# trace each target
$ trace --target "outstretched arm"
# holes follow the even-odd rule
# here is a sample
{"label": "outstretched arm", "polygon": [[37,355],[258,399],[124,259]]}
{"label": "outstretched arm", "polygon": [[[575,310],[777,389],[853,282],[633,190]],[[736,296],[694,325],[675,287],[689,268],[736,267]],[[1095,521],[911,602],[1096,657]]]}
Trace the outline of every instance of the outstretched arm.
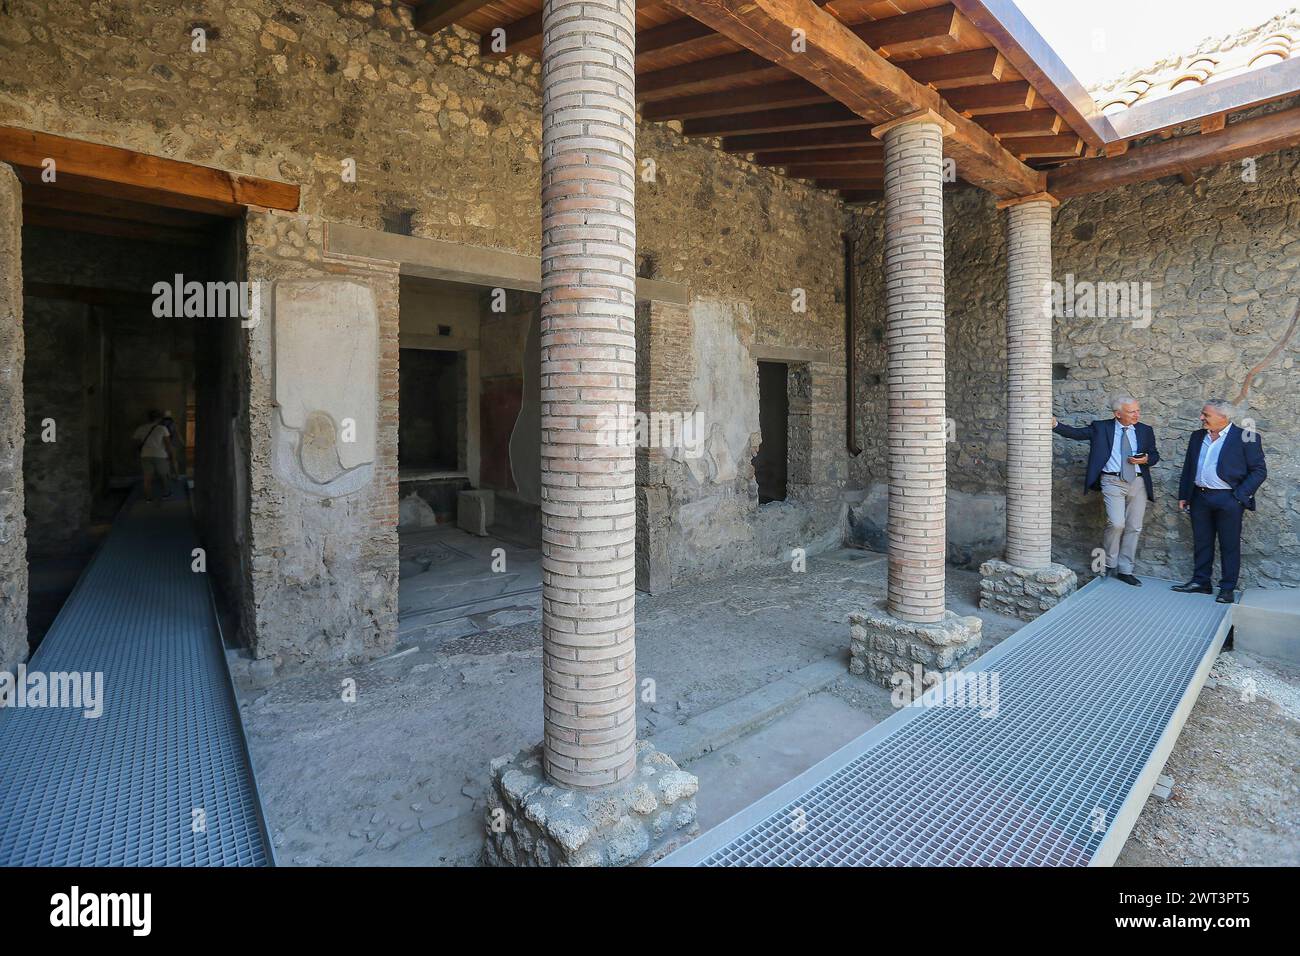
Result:
{"label": "outstretched arm", "polygon": [[1054,420],[1053,432],[1067,438],[1082,441],[1091,439],[1091,430],[1087,428],[1079,428],[1060,422]]}

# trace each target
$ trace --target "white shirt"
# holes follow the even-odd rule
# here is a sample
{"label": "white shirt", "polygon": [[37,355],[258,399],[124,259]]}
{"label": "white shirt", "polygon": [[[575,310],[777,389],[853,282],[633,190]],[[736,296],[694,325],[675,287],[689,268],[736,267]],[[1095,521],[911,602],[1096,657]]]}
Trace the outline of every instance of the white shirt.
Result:
{"label": "white shirt", "polygon": [[1229,423],[1219,434],[1218,439],[1213,441],[1209,432],[1204,436],[1200,450],[1198,467],[1196,472],[1195,485],[1212,489],[1230,489],[1231,485],[1221,479],[1217,471],[1218,462],[1226,437],[1233,426]]}
{"label": "white shirt", "polygon": [[169,455],[165,444],[169,437],[168,428],[160,421],[144,425],[137,429],[134,434],[134,440],[138,443],[143,443],[140,452],[140,458],[152,458],[167,459]]}
{"label": "white shirt", "polygon": [[[1115,419],[1111,456],[1103,470],[1118,473],[1122,473],[1125,458],[1122,453],[1124,431],[1128,431],[1132,455],[1138,455],[1138,443],[1134,426],[1122,426],[1118,419]],[[1137,474],[1141,474],[1141,466],[1135,466]]]}

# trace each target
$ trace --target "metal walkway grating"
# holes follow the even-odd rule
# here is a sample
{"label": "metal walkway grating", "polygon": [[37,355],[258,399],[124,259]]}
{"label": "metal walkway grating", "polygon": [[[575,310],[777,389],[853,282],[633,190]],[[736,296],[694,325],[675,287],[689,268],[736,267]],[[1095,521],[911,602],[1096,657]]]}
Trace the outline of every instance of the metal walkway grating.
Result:
{"label": "metal walkway grating", "polygon": [[812,865],[1091,865],[1113,862],[1168,755],[1229,627],[1228,609],[1208,596],[1173,594],[1166,583],[1150,579],[1141,590],[1112,580],[1097,580],[984,655],[964,672],[998,677],[997,715],[983,718],[978,708],[925,706],[927,699],[904,709],[781,788],[661,861],[659,866]]}
{"label": "metal walkway grating", "polygon": [[131,498],[27,667],[29,672],[103,672],[103,714],[89,719],[78,708],[10,707],[0,711],[0,864],[49,866],[270,865],[273,860],[205,574],[191,572],[191,550],[198,545],[185,498],[154,505]]}

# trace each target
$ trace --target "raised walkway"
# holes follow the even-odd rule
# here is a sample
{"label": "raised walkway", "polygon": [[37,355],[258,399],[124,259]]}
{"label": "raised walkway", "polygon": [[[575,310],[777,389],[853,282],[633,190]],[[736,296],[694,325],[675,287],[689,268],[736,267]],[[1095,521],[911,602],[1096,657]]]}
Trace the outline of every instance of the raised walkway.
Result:
{"label": "raised walkway", "polygon": [[102,675],[102,699],[65,706],[19,706],[0,709],[0,865],[55,866],[256,866],[274,863],[206,575],[191,570],[196,539],[189,506],[184,497],[153,505],[132,497],[25,669],[29,692],[37,675],[90,674],[83,688],[93,698],[96,674]]}
{"label": "raised walkway", "polygon": [[1099,578],[965,668],[966,686],[981,689],[976,706],[942,706],[938,687],[783,786],[659,862],[659,866],[1054,865],[1109,865],[1115,860],[1156,781],[1231,625],[1230,605],[1216,604],[1211,596],[1175,594],[1166,582],[1146,578],[1142,589]]}

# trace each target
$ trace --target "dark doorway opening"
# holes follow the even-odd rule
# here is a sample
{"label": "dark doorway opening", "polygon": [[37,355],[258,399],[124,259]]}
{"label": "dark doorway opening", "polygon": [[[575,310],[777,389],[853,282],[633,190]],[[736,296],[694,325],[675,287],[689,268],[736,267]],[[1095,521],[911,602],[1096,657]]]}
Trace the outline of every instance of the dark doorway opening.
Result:
{"label": "dark doorway opening", "polygon": [[[110,211],[131,219],[104,219],[89,212],[100,209],[100,198],[29,184],[24,187],[23,265],[25,358],[23,383],[26,424],[23,474],[29,574],[28,630],[30,650],[36,651],[129,496],[148,471],[155,502],[189,503],[221,610],[234,605],[224,598],[239,595],[238,529],[242,512],[235,483],[240,459],[233,446],[246,405],[239,368],[245,334],[239,314],[226,317],[177,315],[171,293],[159,294],[158,283],[170,290],[175,282],[236,286],[239,232],[235,220],[138,204],[119,202]],[[144,467],[143,446],[162,433],[170,453],[165,469]],[[84,199],[87,215],[68,212]]]}
{"label": "dark doorway opening", "polygon": [[459,396],[459,378],[456,352],[402,347],[400,351],[399,380],[399,459],[400,467],[454,471],[458,469],[460,427],[458,410]]}
{"label": "dark doorway opening", "polygon": [[760,361],[758,365],[759,377],[759,420],[761,435],[761,444],[753,462],[759,494],[759,504],[785,500],[787,495],[789,407],[788,386],[788,366],[784,363]]}

